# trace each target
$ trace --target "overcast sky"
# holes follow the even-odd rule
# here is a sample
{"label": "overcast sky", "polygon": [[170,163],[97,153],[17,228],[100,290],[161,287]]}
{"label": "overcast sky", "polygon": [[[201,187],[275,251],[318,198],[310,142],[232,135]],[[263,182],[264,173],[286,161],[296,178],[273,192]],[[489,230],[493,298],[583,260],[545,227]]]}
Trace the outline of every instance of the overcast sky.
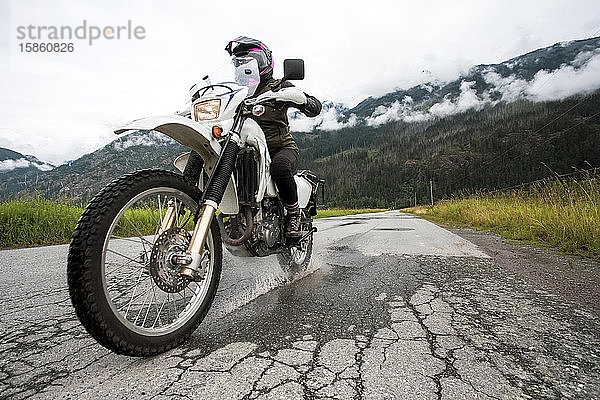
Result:
{"label": "overcast sky", "polygon": [[[241,34],[259,39],[272,49],[276,65],[276,76],[282,73],[282,59],[303,58],[306,64],[306,80],[298,85],[318,98],[342,102],[351,107],[367,96],[375,96],[432,79],[451,80],[474,64],[500,62],[529,51],[561,41],[585,38],[600,34],[600,8],[597,0],[439,1],[228,1],[59,1],[0,0],[0,145],[57,164],[92,151],[114,139],[112,129],[132,119],[150,115],[170,114],[185,102],[188,88],[206,73],[228,61],[224,45],[233,38]],[[82,40],[71,40],[76,48],[71,54],[21,53],[17,30],[18,26],[79,26],[85,18],[88,24],[100,27],[126,25],[128,20],[145,29],[145,39],[97,40],[91,46]]]}

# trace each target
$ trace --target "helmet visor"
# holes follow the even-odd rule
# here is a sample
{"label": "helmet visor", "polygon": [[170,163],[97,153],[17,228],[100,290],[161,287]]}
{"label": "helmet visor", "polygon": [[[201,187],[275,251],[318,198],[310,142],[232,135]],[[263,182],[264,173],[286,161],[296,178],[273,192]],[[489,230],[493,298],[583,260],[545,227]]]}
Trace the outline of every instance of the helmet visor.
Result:
{"label": "helmet visor", "polygon": [[235,81],[240,85],[246,86],[250,89],[248,95],[252,96],[256,90],[257,87],[260,82],[260,75],[257,60],[252,57],[244,57],[232,56],[232,62],[235,69]]}
{"label": "helmet visor", "polygon": [[[232,57],[235,58],[246,58],[250,57],[255,59],[257,61],[259,70],[261,72],[267,70],[270,65],[269,61],[266,55],[263,50],[256,48],[255,49],[251,49],[246,52],[243,52],[243,54],[237,54]],[[234,63],[235,66],[235,60]]]}

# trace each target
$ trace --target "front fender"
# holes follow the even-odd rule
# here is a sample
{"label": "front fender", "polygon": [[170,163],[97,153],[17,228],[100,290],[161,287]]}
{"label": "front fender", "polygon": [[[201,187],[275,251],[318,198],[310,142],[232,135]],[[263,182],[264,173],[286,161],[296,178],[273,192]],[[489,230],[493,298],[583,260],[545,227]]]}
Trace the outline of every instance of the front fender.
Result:
{"label": "front fender", "polygon": [[212,168],[216,162],[222,147],[212,135],[209,127],[195,122],[188,118],[177,115],[170,115],[168,116],[161,116],[144,118],[135,120],[113,132],[118,135],[128,131],[141,130],[151,130],[160,132],[172,138],[183,145],[196,151],[204,160],[206,166]]}
{"label": "front fender", "polygon": [[[204,168],[209,175],[211,174],[221,151],[221,146],[218,142],[212,135],[210,127],[206,125],[197,123],[187,118],[177,115],[151,117],[135,120],[113,132],[118,135],[128,131],[147,130],[153,130],[164,134],[172,138],[183,145],[196,151],[204,159]],[[227,214],[235,214],[239,212],[239,206],[237,200],[237,192],[235,182],[232,176],[229,182],[223,199],[219,207],[221,211]],[[184,160],[187,164],[187,157],[176,160],[176,167],[181,170],[185,167]],[[218,124],[224,127],[224,131],[227,128],[222,122]]]}

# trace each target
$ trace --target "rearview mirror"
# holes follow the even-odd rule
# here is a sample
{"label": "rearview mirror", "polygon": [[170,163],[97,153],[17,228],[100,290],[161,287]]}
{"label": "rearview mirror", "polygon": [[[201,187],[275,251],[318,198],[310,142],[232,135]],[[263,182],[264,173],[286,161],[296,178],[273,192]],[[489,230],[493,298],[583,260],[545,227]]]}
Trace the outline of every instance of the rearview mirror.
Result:
{"label": "rearview mirror", "polygon": [[304,80],[304,61],[301,59],[285,59],[283,63],[284,69],[284,80]]}

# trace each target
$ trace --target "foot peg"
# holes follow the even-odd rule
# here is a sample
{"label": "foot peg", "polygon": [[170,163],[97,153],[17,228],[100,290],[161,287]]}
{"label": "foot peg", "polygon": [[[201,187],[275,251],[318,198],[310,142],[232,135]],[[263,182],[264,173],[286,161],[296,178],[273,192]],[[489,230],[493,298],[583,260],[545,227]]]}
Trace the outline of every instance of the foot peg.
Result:
{"label": "foot peg", "polygon": [[316,227],[314,227],[310,229],[310,230],[297,240],[299,242],[303,241],[304,240],[310,236],[312,234],[318,231]]}

